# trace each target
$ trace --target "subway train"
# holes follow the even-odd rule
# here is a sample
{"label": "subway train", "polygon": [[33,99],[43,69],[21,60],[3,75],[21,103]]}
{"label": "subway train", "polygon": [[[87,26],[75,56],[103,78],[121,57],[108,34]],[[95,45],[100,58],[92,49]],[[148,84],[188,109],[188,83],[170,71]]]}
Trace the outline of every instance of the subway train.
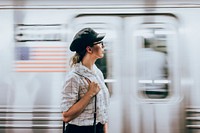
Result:
{"label": "subway train", "polygon": [[200,46],[198,43],[200,39],[200,0],[125,0],[121,1],[115,0],[103,0],[99,1],[95,0],[71,0],[67,1],[61,0],[1,0],[0,5],[0,76],[0,133],[62,133],[62,117],[60,108],[62,87],[66,73],[71,69],[69,64],[70,58],[74,53],[70,52],[69,46],[76,32],[85,27],[90,27],[101,33],[105,33],[106,37],[104,38],[105,50],[105,55],[103,59],[99,59],[96,64],[102,71],[110,93],[109,122],[109,133],[200,133],[200,62],[198,58],[200,55]]}

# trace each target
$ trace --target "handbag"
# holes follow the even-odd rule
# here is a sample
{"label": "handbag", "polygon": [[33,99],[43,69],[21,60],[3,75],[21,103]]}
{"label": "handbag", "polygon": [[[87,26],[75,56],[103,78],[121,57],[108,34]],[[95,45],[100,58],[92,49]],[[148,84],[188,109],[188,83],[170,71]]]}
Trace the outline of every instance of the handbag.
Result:
{"label": "handbag", "polygon": [[[97,101],[97,96],[95,95],[94,99],[95,97],[95,105],[94,118],[93,126],[94,128],[94,133],[96,133],[96,107],[97,109],[96,105]],[[67,133],[66,129],[66,126],[64,120],[63,122],[63,132],[62,130],[63,133]],[[90,83],[91,82],[88,78],[85,77],[83,78],[86,78],[87,82]],[[83,75],[81,75],[77,73],[76,72],[77,75],[81,76]],[[66,132],[65,132],[65,131],[66,131]]]}

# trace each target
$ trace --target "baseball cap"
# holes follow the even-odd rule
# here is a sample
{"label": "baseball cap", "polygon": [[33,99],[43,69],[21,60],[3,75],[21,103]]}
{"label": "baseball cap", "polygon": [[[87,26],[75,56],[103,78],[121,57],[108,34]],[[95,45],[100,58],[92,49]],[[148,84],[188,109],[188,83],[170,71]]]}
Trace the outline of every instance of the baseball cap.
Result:
{"label": "baseball cap", "polygon": [[70,50],[74,52],[74,51],[78,52],[78,53],[83,51],[88,46],[93,46],[91,45],[95,42],[101,41],[105,36],[105,34],[103,33],[99,33],[95,32],[92,28],[84,28],[78,32],[74,37],[72,42],[70,46]]}

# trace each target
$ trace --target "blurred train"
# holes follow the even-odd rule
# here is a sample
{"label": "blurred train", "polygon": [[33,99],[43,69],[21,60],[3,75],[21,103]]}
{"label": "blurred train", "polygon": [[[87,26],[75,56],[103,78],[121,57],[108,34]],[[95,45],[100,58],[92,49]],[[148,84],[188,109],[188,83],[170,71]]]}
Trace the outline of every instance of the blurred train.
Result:
{"label": "blurred train", "polygon": [[87,27],[92,27],[98,32],[107,33],[104,40],[106,53],[104,58],[97,61],[96,65],[102,70],[110,93],[109,126],[109,133],[200,133],[200,62],[198,57],[200,56],[200,47],[199,43],[200,37],[200,0],[125,0],[121,1],[113,0],[87,0],[83,1],[79,0],[71,0],[67,1],[61,0],[1,0],[0,3],[0,102],[0,133],[62,133],[62,120],[60,108],[61,92],[65,74],[70,70],[69,63],[70,57],[73,55],[68,48],[75,33],[82,28]]}

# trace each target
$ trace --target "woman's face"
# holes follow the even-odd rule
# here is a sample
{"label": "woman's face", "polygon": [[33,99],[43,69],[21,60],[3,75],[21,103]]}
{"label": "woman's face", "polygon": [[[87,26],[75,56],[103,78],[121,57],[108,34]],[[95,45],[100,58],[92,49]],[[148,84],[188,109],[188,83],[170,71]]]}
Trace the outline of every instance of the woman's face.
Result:
{"label": "woman's face", "polygon": [[102,41],[98,41],[100,42],[95,42],[93,46],[92,47],[92,54],[98,59],[99,58],[103,58],[104,56],[104,46]]}

